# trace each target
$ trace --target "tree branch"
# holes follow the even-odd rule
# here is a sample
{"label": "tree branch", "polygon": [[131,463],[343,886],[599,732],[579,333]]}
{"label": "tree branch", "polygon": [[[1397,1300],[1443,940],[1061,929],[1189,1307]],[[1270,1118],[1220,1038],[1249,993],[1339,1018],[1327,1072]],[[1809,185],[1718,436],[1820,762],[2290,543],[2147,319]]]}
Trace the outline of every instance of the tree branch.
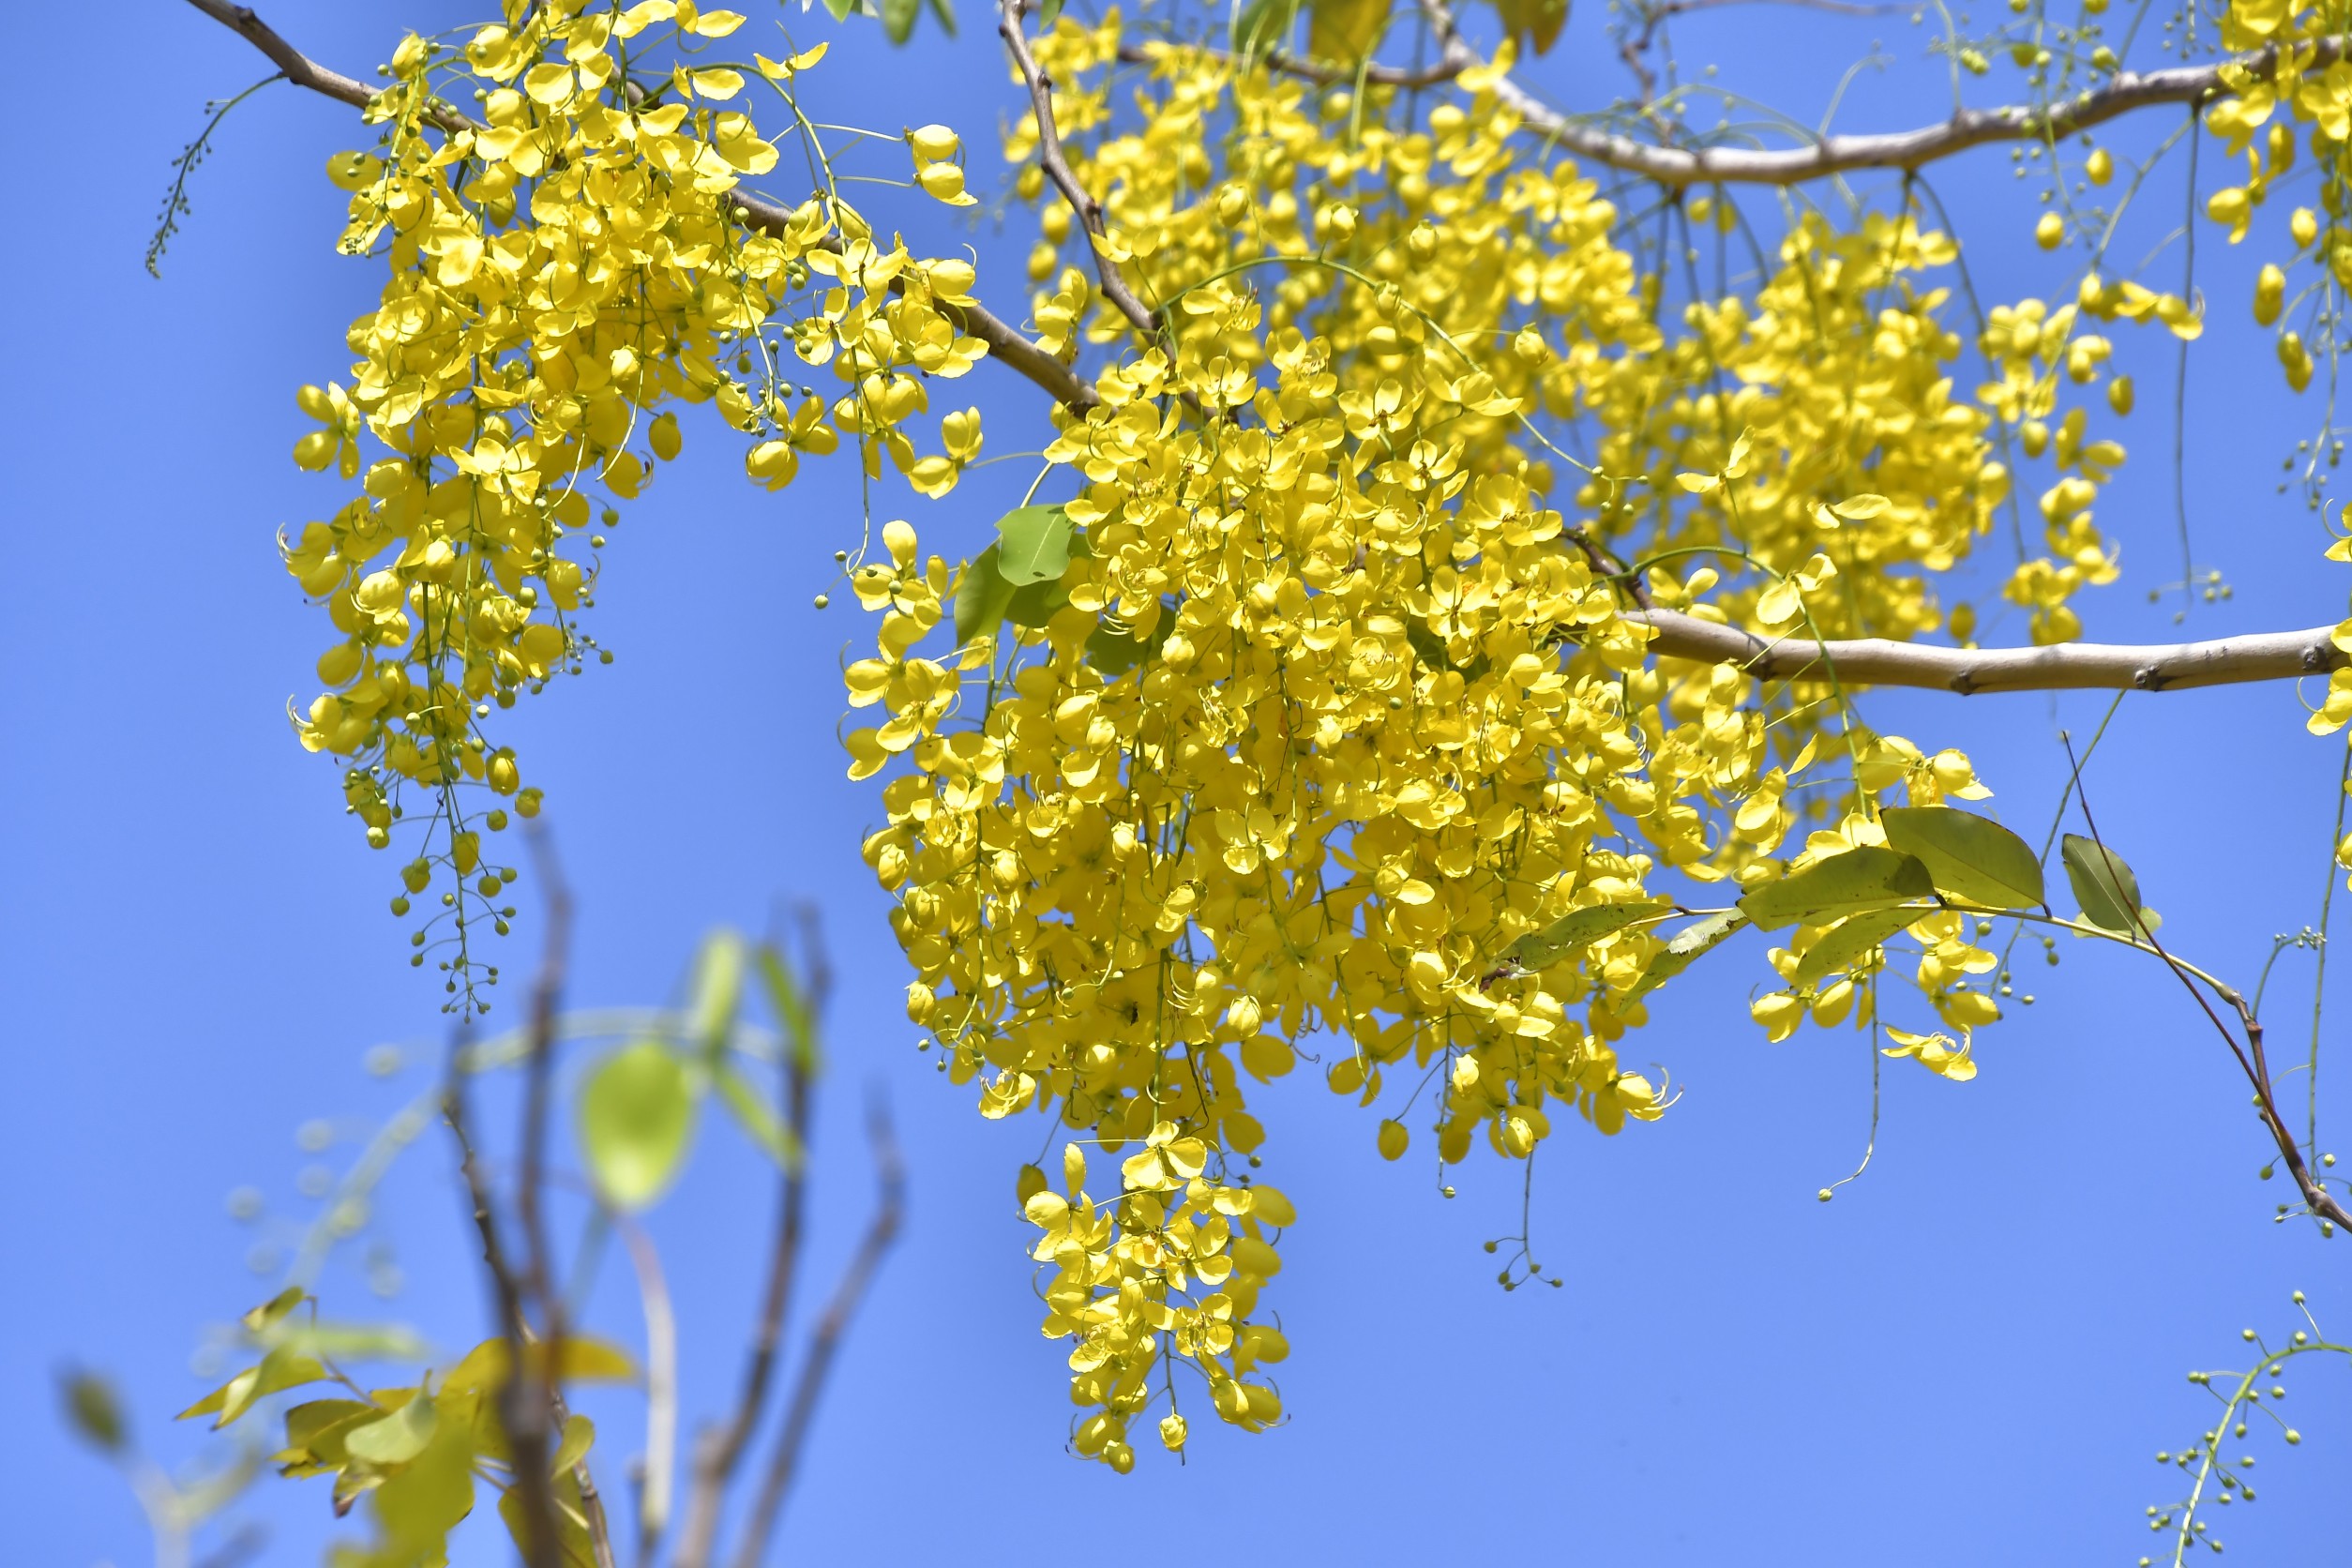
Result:
{"label": "tree branch", "polygon": [[901,1227],[904,1209],[904,1170],[885,1101],[877,1094],[869,1103],[867,1121],[880,1189],[877,1208],[857,1253],[844,1273],[824,1313],[811,1334],[809,1347],[789,1405],[785,1423],[735,1560],[735,1568],[758,1568],[796,1471],[799,1453],[837,1351],[850,1321]]}
{"label": "tree branch", "polygon": [[1139,332],[1155,338],[1161,324],[1156,311],[1143,305],[1130,288],[1115,261],[1106,251],[1103,242],[1107,234],[1101,203],[1080,186],[1064,155],[1052,107],[1052,84],[1038,66],[1021,24],[1027,0],[1001,0],[999,31],[1027,87],[1037,129],[1040,163],[1065,199],[1088,235],[1102,292]]}
{"label": "tree branch", "polygon": [[758,1424],[776,1366],[803,1237],[805,1206],[804,1159],[807,1142],[809,1106],[809,1063],[805,1053],[786,1051],[785,1108],[793,1150],[804,1156],[784,1162],[777,1222],[763,1296],[734,1413],[723,1427],[704,1431],[697,1442],[685,1523],[674,1560],[676,1568],[704,1568],[713,1560],[725,1491]]}
{"label": "tree branch", "polygon": [[1816,641],[1803,638],[1769,639],[1674,611],[1648,609],[1625,611],[1624,618],[1654,628],[1649,651],[1656,656],[1739,666],[1761,679],[1828,679],[1832,667],[1840,683],[1945,689],[1963,695],[2007,691],[2095,688],[2158,691],[2185,687],[2292,678],[2332,671],[2352,662],[2333,642],[2334,626],[2174,644],[2131,645],[2076,642],[2028,648],[1962,649],[1874,639]]}
{"label": "tree branch", "polygon": [[[2281,51],[2275,45],[2212,65],[2116,74],[2106,83],[2058,103],[1961,110],[1946,122],[1898,132],[1825,137],[1809,146],[1782,149],[1665,146],[1602,130],[1544,104],[1506,75],[1492,89],[1530,128],[1575,156],[1672,186],[1732,183],[1788,186],[1841,173],[1869,170],[1910,170],[1978,146],[2003,142],[2063,138],[2148,106],[2201,102],[2224,89],[2222,73],[2236,67],[2263,79],[2275,74]],[[1420,0],[1440,39],[1442,61],[1455,75],[1488,64],[1460,35],[1445,0]],[[2303,70],[2325,68],[2345,54],[2345,37],[2315,39]]]}
{"label": "tree branch", "polygon": [[[987,344],[994,357],[1069,407],[1081,413],[1100,401],[1093,385],[1013,326],[978,305],[958,306],[942,303],[936,308],[961,330]],[[321,65],[300,53],[260,20],[251,8],[226,4],[221,0],[188,0],[196,8],[238,33],[279,67],[291,83],[362,109],[376,96],[369,85]],[[731,195],[745,223],[771,234],[783,234],[791,219],[790,208],[740,188]],[[467,117],[436,102],[430,113],[435,124],[449,133],[476,128]],[[903,282],[893,279],[892,292],[903,292]]]}
{"label": "tree branch", "polygon": [[550,1483],[547,1410],[543,1395],[533,1408],[527,1333],[520,1283],[504,1250],[491,1191],[468,1129],[466,1041],[460,1033],[450,1049],[443,1104],[445,1116],[460,1153],[460,1171],[471,1201],[472,1216],[481,1241],[485,1266],[491,1281],[497,1319],[507,1353],[507,1377],[499,1393],[499,1416],[507,1438],[526,1527],[523,1545],[528,1568],[563,1568],[553,1491]]}

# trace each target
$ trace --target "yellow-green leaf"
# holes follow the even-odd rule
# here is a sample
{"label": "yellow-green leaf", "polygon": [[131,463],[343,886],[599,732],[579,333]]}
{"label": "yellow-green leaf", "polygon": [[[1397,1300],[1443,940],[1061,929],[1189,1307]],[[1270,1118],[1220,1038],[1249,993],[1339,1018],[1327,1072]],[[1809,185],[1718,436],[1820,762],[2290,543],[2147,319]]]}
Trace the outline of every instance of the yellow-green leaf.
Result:
{"label": "yellow-green leaf", "polygon": [[438,1412],[431,1398],[413,1389],[405,1404],[370,1421],[354,1426],[342,1435],[345,1452],[354,1459],[378,1466],[402,1465],[423,1452],[438,1428]]}
{"label": "yellow-green leaf", "polygon": [[1834,917],[1930,897],[1936,889],[1926,867],[1911,855],[1875,846],[1862,846],[1825,859],[1805,869],[1748,890],[1739,906],[1760,929],[1774,929],[1801,923],[1819,923]]}
{"label": "yellow-green leaf", "polygon": [[1845,972],[1866,952],[1882,944],[1919,918],[1923,912],[1914,909],[1871,911],[1847,917],[1822,934],[1801,958],[1790,981],[1800,987],[1811,986],[1831,974]]}
{"label": "yellow-green leaf", "polygon": [[1674,906],[1660,901],[1620,904],[1607,904],[1574,911],[1539,930],[1520,936],[1505,954],[1521,970],[1539,971],[1610,934],[1642,920],[1666,913]]}
{"label": "yellow-green leaf", "polygon": [[695,1108],[685,1067],[671,1050],[657,1041],[644,1040],[617,1050],[598,1064],[581,1092],[580,1102],[580,1137],[597,1186],[608,1199],[622,1208],[641,1208],[658,1196],[676,1173],[689,1142]]}
{"label": "yellow-green leaf", "polygon": [[2045,904],[2044,880],[2038,857],[2022,837],[1986,818],[1948,807],[1889,808],[1880,817],[1891,848],[1919,859],[1927,868],[1937,892],[1979,906],[2002,909],[2040,907]]}
{"label": "yellow-green leaf", "polygon": [[2087,921],[2108,930],[2127,934],[2138,933],[2143,908],[2136,876],[2121,857],[2089,837],[2068,833],[2062,839],[2061,855],[2073,889]]}

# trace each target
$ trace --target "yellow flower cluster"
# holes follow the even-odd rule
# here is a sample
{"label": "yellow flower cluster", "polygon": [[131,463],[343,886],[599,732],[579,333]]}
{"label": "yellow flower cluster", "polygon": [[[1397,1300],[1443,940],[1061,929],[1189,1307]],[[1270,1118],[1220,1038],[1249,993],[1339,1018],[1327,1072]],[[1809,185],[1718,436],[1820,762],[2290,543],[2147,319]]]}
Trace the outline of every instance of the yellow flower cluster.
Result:
{"label": "yellow flower cluster", "polygon": [[[1610,1133],[1662,1113],[1666,1086],[1621,1064],[1616,1047],[1653,989],[1736,924],[1684,921],[1650,881],[1662,867],[1751,884],[1784,876],[1783,839],[1842,795],[1845,818],[1793,863],[1875,842],[1878,794],[1922,804],[1983,794],[1965,758],[1860,731],[1818,685],[1772,696],[1734,669],[1651,663],[1627,592],[1645,576],[1665,601],[1690,603],[1720,580],[1713,565],[1681,578],[1651,557],[1709,554],[1740,580],[1702,608],[1790,633],[1913,635],[1937,622],[1922,579],[1964,555],[2004,491],[1983,411],[1952,398],[1941,295],[1904,280],[1951,253],[1907,217],[1844,236],[1805,225],[1758,300],[1693,307],[1690,337],[1668,339],[1653,318],[1656,286],[1610,238],[1616,213],[1576,168],[1519,168],[1505,114],[1474,79],[1470,103],[1392,132],[1382,103],[1161,52],[1140,128],[1081,139],[1107,101],[1087,74],[1115,54],[1117,17],[1094,29],[1065,19],[1038,47],[1082,182],[1109,195],[1108,253],[1160,317],[1150,334],[1114,314],[1056,248],[1072,231],[1054,206],[1043,216],[1036,319],[1051,348],[1116,344],[1095,411],[1066,421],[1046,456],[1076,490],[1028,611],[938,636],[983,590],[897,521],[853,588],[881,619],[876,655],[848,670],[851,704],[882,719],[849,735],[852,777],[880,777],[888,822],[865,843],[915,973],[907,1009],[992,1119],[1036,1109],[1127,1157],[1116,1196],[1023,1192],[1053,1276],[1046,1332],[1071,1340],[1078,1451],[1123,1469],[1156,1334],[1207,1373],[1221,1417],[1259,1425],[1275,1407],[1246,1391],[1254,1287],[1180,1303],[1169,1293],[1236,1208],[1263,1137],[1248,1087],[1292,1072],[1309,1034],[1339,1043],[1320,1066],[1331,1089],[1370,1106],[1396,1088],[1375,1144],[1401,1157],[1418,1104],[1440,1161],[1530,1155],[1564,1112]],[[1919,980],[1940,1015],[1964,1031],[1998,1014],[1966,980],[1983,966],[1929,917]],[[1582,469],[1583,527],[1544,504],[1560,462]],[[1591,466],[1560,451],[1536,422],[1598,425]],[[1034,124],[1011,133],[1012,157],[1033,152]]]}
{"label": "yellow flower cluster", "polygon": [[[970,299],[968,264],[916,261],[826,188],[755,227],[735,191],[778,160],[737,101],[747,77],[733,67],[673,60],[675,42],[726,38],[745,19],[669,0],[607,8],[507,0],[507,19],[452,53],[413,36],[400,46],[367,117],[384,128],[375,152],[339,154],[329,174],[352,194],[344,250],[383,257],[390,271],[378,306],[350,327],[351,384],[302,389],[300,404],[323,428],[296,445],[296,462],[360,483],[348,504],[282,542],[287,568],[327,611],[340,640],[318,661],[323,691],[294,721],[304,746],[345,760],[344,798],[381,850],[401,822],[425,822],[394,912],[444,879],[438,911],[413,934],[418,966],[440,946],[457,1005],[477,1004],[468,927],[506,922],[496,898],[516,873],[489,864],[480,833],[507,826],[504,798],[532,816],[539,799],[483,721],[597,651],[576,619],[594,600],[603,534],[683,444],[671,401],[710,404],[750,441],[746,471],[772,490],[791,480],[802,452],[826,453],[850,433],[874,470],[884,452],[926,493],[944,493],[980,445],[976,412],[947,416],[944,453],[919,457],[902,427],[927,404],[923,377],[960,375],[985,352],[942,309]],[[800,366],[830,365],[849,389],[830,406],[806,387],[794,398],[784,341]],[[781,63],[757,57],[752,69],[792,108],[791,82],[822,49]],[[494,796],[487,812],[464,804],[473,786]],[[472,96],[478,122],[446,107]]]}
{"label": "yellow flower cluster", "polygon": [[1152,1129],[1139,1152],[1122,1163],[1122,1196],[1106,1206],[1087,1195],[1087,1158],[1078,1143],[1066,1144],[1063,1152],[1064,1194],[1048,1190],[1043,1171],[1024,1167],[1021,1189],[1026,1217],[1043,1232],[1031,1255],[1055,1271],[1045,1289],[1047,1334],[1077,1341],[1069,1356],[1072,1402],[1093,1413],[1078,1420],[1072,1441],[1076,1452],[1125,1474],[1135,1463],[1126,1425],[1159,1400],[1167,1405],[1156,1429],[1167,1450],[1182,1450],[1188,1431],[1173,1377],[1177,1357],[1204,1377],[1214,1410],[1231,1423],[1257,1431],[1280,1420],[1280,1396],[1270,1383],[1249,1380],[1259,1366],[1286,1359],[1289,1345],[1277,1328],[1245,1322],[1263,1285],[1282,1265],[1264,1232],[1292,1221],[1289,1199],[1270,1185],[1228,1185],[1204,1179],[1207,1145],[1164,1123]]}

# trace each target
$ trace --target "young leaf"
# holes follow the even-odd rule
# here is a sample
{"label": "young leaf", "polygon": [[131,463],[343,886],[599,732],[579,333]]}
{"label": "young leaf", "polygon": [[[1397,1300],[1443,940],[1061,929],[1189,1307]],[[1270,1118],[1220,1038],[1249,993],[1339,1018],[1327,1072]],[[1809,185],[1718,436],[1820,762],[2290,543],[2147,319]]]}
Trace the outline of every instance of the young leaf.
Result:
{"label": "young leaf", "polygon": [[[567,1470],[554,1477],[556,1529],[563,1568],[597,1568],[595,1549],[576,1476]],[[518,1488],[510,1488],[502,1494],[497,1509],[524,1560],[531,1560],[526,1537],[530,1523]]]}
{"label": "young leaf", "polygon": [[1000,519],[997,525],[1001,545],[997,567],[1003,580],[1017,586],[1059,580],[1069,563],[1074,528],[1063,506],[1033,505],[1017,508]]}
{"label": "young leaf", "polygon": [[2140,924],[2133,919],[2143,909],[2135,875],[2120,856],[2087,837],[2068,833],[2063,837],[2060,854],[2084,918],[2105,929],[2125,934],[2137,934]]}
{"label": "young leaf", "polygon": [[[957,28],[950,0],[929,0],[930,8],[946,35],[951,39],[957,37]],[[1051,7],[1051,13],[1041,13],[1041,25],[1050,28],[1054,15],[1059,13],[1058,3]]]}
{"label": "young leaf", "polygon": [[904,44],[909,40],[919,11],[920,0],[880,0],[881,16],[886,35],[893,44]]}
{"label": "young leaf", "polygon": [[1677,933],[1652,960],[1647,970],[1624,1000],[1629,1005],[1687,968],[1693,962],[1749,923],[1747,916],[1735,909],[1711,914]]}
{"label": "young leaf", "polygon": [[722,1063],[713,1067],[714,1078],[726,1105],[747,1134],[780,1168],[795,1168],[802,1156],[799,1144],[774,1108],[761,1098],[731,1065]]}
{"label": "young leaf", "polygon": [[582,1459],[589,1451],[594,1441],[595,1428],[588,1417],[573,1412],[566,1417],[558,1449],[550,1463],[550,1474],[560,1474],[571,1469]]}
{"label": "young leaf", "polygon": [[772,943],[763,945],[760,955],[760,972],[766,989],[770,1006],[785,1034],[784,1047],[812,1077],[822,1069],[815,1018],[783,952]]}
{"label": "young leaf", "polygon": [[624,1208],[641,1208],[659,1194],[673,1176],[688,1144],[695,1108],[683,1063],[661,1043],[646,1039],[611,1053],[598,1065],[580,1093],[580,1137],[599,1190],[613,1203]]}
{"label": "young leaf", "polygon": [[404,1405],[371,1421],[353,1427],[343,1437],[344,1451],[353,1458],[378,1466],[402,1464],[421,1454],[435,1433],[439,1418],[433,1399],[415,1389]]}
{"label": "young leaf", "polygon": [[747,945],[738,933],[722,927],[710,933],[697,956],[688,1014],[690,1040],[706,1061],[716,1060],[724,1052],[739,1009]]}
{"label": "young leaf", "polygon": [[1344,64],[1357,62],[1370,53],[1386,28],[1390,15],[1389,0],[1312,0],[1310,10],[1310,52],[1317,57]]}
{"label": "young leaf", "polygon": [[128,1426],[113,1386],[106,1378],[83,1369],[59,1373],[58,1383],[68,1421],[76,1432],[94,1446],[107,1453],[120,1453],[128,1442]]}
{"label": "young leaf", "polygon": [[250,1309],[242,1316],[243,1326],[250,1333],[259,1335],[288,1315],[307,1298],[307,1292],[302,1286],[289,1286],[267,1302]]}
{"label": "young leaf", "polygon": [[283,1343],[268,1351],[259,1365],[249,1368],[175,1417],[182,1420],[204,1414],[217,1414],[216,1430],[235,1421],[260,1398],[284,1389],[324,1380],[325,1374],[320,1362]]}
{"label": "young leaf", "polygon": [[1601,938],[1643,919],[1665,913],[1674,906],[1660,902],[1601,905],[1574,911],[1540,930],[1520,936],[1506,951],[1506,956],[1521,969],[1531,972],[1544,969],[1566,955],[1588,946]]}
{"label": "young leaf", "polygon": [[1870,911],[1847,917],[1822,934],[1802,957],[1790,980],[1799,987],[1810,986],[1832,973],[1844,972],[1865,952],[1881,944],[1921,917],[1922,912],[1913,909]]}
{"label": "young leaf", "polygon": [[1759,928],[1774,929],[1800,923],[1819,923],[1833,917],[1890,907],[1934,895],[1934,882],[1925,866],[1909,854],[1874,846],[1862,846],[1817,863],[1808,868],[1751,889],[1738,903]]}
{"label": "young leaf", "polygon": [[1003,578],[998,567],[1001,545],[992,543],[977,557],[967,564],[958,577],[955,608],[955,632],[957,645],[964,645],[984,633],[991,632],[1006,617],[1016,587]]}
{"label": "young leaf", "polygon": [[1927,867],[1937,891],[1948,897],[1984,907],[2006,909],[2044,906],[2044,880],[2036,853],[2020,837],[1986,818],[1946,807],[1889,808],[1880,817],[1891,848],[1918,859]]}

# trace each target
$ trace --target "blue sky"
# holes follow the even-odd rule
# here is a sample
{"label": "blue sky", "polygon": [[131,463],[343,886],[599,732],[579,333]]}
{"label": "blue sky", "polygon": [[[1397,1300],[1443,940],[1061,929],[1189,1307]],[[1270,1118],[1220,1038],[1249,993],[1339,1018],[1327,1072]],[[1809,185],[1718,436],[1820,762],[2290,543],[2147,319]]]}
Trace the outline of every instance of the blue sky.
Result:
{"label": "blue sky", "polygon": [[[577,1003],[660,1002],[706,927],[761,925],[778,895],[822,902],[840,980],[819,1157],[818,1280],[848,1251],[868,1201],[852,1102],[868,1080],[889,1087],[912,1163],[911,1225],[845,1354],[786,1537],[807,1557],[1008,1562],[1136,1538],[1323,1560],[1429,1563],[1501,1551],[1644,1564],[2129,1561],[2148,1546],[2140,1510],[2174,1495],[2152,1454],[2183,1445],[2209,1419],[2187,1368],[2233,1364],[2241,1325],[2285,1333],[2299,1287],[2328,1325],[2352,1320],[2351,1244],[2268,1219],[2281,1191],[2227,1055],[2168,977],[2123,954],[2067,949],[1961,1086],[1890,1063],[1875,1163],[1830,1206],[1813,1197],[1861,1154],[1872,1085],[1861,1037],[1811,1032],[1770,1047],[1743,1016],[1759,944],[1730,946],[1675,988],[1641,1045],[1686,1091],[1672,1115],[1610,1141],[1572,1132],[1545,1150],[1535,1195],[1537,1254],[1566,1288],[1504,1296],[1478,1243],[1516,1229],[1518,1172],[1480,1159],[1440,1199],[1425,1166],[1377,1161],[1370,1120],[1298,1076],[1273,1092],[1268,1170],[1302,1210],[1270,1301],[1290,1333],[1283,1430],[1202,1433],[1182,1469],[1149,1452],[1127,1480],[1067,1457],[1060,1355],[1039,1337],[1010,1184],[1035,1124],[985,1124],[911,1048],[899,960],[855,846],[878,808],[835,748],[838,662],[870,633],[852,611],[809,608],[858,519],[846,464],[770,496],[744,485],[723,431],[688,422],[688,454],[616,532],[596,630],[619,659],[516,716],[581,904]],[[163,1419],[208,1387],[189,1364],[206,1333],[269,1291],[225,1196],[249,1184],[281,1217],[307,1212],[296,1181],[426,1084],[439,996],[402,964],[390,870],[341,816],[330,769],[292,744],[283,703],[309,686],[321,627],[274,560],[273,531],[320,513],[332,484],[294,469],[294,387],[343,373],[342,325],[372,298],[374,273],[332,254],[342,204],[321,167],[359,136],[341,106],[272,87],[230,120],[158,283],[140,265],[171,156],[259,59],[192,8],[157,0],[98,41],[75,8],[33,10],[16,25],[27,74],[5,135],[22,180],[5,269],[13,373],[0,383],[8,466],[0,599],[0,821],[8,823],[0,975],[9,1000],[0,1405],[14,1413],[0,1479],[15,1561],[139,1563],[146,1537],[125,1486],[52,1421],[51,1369],[70,1359],[116,1375],[153,1449],[174,1461],[194,1445]],[[2284,686],[2130,698],[2090,776],[2103,834],[2131,856],[2179,947],[2238,977],[2318,912],[2338,761]],[[2198,266],[2217,326],[2191,353],[2189,496],[2197,564],[2225,572],[2235,597],[2193,611],[2191,635],[2332,622],[2346,600],[2312,514],[2273,487],[2316,401],[2290,398],[2245,310],[2255,260],[2205,230]],[[1693,23],[1684,54],[1810,114],[1875,37],[1901,65],[1857,79],[1838,128],[1891,128],[1942,113],[1942,78],[1907,20],[1755,10]],[[733,1377],[771,1193],[757,1156],[717,1129],[655,1221],[684,1308],[687,1410],[709,1411]],[[818,90],[861,124],[961,126],[980,168],[1014,98],[970,0],[964,41],[887,53],[867,25],[838,43]],[[2352,1532],[2352,1401],[2342,1378],[2306,1377],[2290,1400],[2306,1443],[2260,1447],[2263,1501],[2214,1515],[2236,1556],[2313,1562]],[[2124,580],[2085,604],[2091,636],[2124,641],[2175,634],[2147,592],[2179,578],[2167,433],[2172,343],[2121,332],[2143,404],[2102,522],[2124,542]],[[331,1307],[388,1315],[456,1348],[485,1332],[445,1147],[428,1134],[379,1206],[410,1286],[377,1304],[350,1267],[330,1274]],[[2044,826],[2064,772],[2055,731],[2095,726],[2103,698],[1873,698],[1882,727],[1970,751],[2012,822]],[[2058,286],[2028,238],[2036,208],[1998,148],[1938,174],[1987,302]],[[285,0],[264,14],[302,48],[362,75],[401,32],[464,14],[429,0]],[[942,506],[906,502],[930,548],[969,554],[1027,478],[1011,463],[980,471]],[[321,1483],[264,1488],[269,1563],[313,1562],[334,1525]],[[985,298],[1015,316],[1027,229],[960,235],[927,205],[905,210],[918,238],[979,246]],[[1580,108],[1618,89],[1589,13],[1533,76]],[[1003,452],[1044,413],[1039,394],[986,366],[970,381]],[[2295,1061],[2307,1046],[2311,960],[2294,953],[2273,981],[2274,1049]],[[362,1070],[363,1051],[386,1040],[417,1048],[388,1080]],[[618,1273],[596,1299],[606,1324],[635,1334]],[[314,1156],[296,1130],[323,1118],[337,1141]],[[635,1440],[611,1404],[608,1466]],[[2177,173],[2148,197],[2179,212]]]}

